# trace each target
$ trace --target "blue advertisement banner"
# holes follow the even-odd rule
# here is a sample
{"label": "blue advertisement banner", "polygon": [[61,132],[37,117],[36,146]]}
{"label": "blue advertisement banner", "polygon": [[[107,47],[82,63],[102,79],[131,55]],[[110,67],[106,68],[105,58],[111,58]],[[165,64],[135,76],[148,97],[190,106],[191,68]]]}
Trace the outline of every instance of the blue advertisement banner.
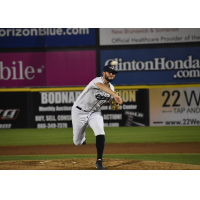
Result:
{"label": "blue advertisement banner", "polygon": [[130,85],[159,84],[166,84],[189,83],[200,83],[200,47],[192,47],[188,48],[173,48],[151,49],[142,49],[120,50],[101,50],[101,72],[103,71],[103,67],[111,60],[117,61],[119,63],[114,67],[119,73],[117,74],[115,79],[112,83],[116,85]]}
{"label": "blue advertisement banner", "polygon": [[1,28],[0,31],[0,48],[11,48],[32,47],[52,47],[73,46],[91,46],[95,45],[95,29],[93,28]]}

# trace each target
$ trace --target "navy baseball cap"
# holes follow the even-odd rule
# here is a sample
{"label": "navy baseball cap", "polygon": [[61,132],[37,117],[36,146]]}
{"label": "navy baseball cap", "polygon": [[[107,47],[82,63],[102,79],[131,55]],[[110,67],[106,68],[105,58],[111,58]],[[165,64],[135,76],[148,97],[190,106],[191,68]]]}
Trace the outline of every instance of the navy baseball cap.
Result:
{"label": "navy baseball cap", "polygon": [[110,61],[105,67],[104,65],[104,70],[102,71],[106,72],[110,72],[117,73],[119,72],[115,70],[115,65],[117,65],[117,62],[114,62],[114,66],[112,62],[114,61]]}

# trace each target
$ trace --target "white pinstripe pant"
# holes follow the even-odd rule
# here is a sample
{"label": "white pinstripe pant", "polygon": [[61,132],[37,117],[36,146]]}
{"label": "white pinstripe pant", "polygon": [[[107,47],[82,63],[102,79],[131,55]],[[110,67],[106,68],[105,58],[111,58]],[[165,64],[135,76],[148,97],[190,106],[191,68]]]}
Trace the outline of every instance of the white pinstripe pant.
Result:
{"label": "white pinstripe pant", "polygon": [[76,109],[76,105],[73,105],[71,113],[72,115],[73,136],[73,140],[75,145],[81,145],[85,140],[85,131],[88,125],[93,129],[94,133],[95,136],[100,135],[105,135],[104,129],[104,125],[103,116],[102,116],[100,111],[96,112],[86,112],[77,108]]}

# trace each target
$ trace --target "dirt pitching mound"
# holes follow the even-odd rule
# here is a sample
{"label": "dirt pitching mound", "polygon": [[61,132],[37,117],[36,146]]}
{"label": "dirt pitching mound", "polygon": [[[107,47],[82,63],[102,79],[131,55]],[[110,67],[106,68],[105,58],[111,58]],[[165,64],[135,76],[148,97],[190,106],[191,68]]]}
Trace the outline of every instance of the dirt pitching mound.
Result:
{"label": "dirt pitching mound", "polygon": [[[0,170],[96,170],[95,163],[96,159],[92,158],[90,159],[70,159],[48,160],[26,161],[1,161],[0,164]],[[149,161],[131,160],[125,159],[104,159],[103,162],[104,166],[106,170],[200,170],[200,166],[198,165],[183,164],[175,163]]]}

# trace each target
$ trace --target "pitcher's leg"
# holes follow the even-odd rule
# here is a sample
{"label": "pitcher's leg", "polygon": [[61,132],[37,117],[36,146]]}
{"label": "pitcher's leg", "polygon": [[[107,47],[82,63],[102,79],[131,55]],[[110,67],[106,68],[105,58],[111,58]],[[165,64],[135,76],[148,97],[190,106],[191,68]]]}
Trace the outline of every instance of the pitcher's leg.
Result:
{"label": "pitcher's leg", "polygon": [[93,113],[90,118],[89,120],[89,124],[90,126],[93,130],[96,137],[96,141],[97,155],[97,160],[96,165],[97,169],[103,170],[105,169],[102,163],[103,151],[104,151],[105,139],[104,124],[102,115],[98,112],[99,113]]}
{"label": "pitcher's leg", "polygon": [[78,146],[79,145],[83,144],[83,143],[85,140],[85,132],[87,125],[88,124],[86,118],[87,120],[87,113],[82,112],[84,111],[79,111],[79,110],[73,107],[72,108],[72,118],[73,134],[73,138],[74,144]]}
{"label": "pitcher's leg", "polygon": [[92,114],[89,118],[88,124],[89,124],[92,129],[93,129],[95,136],[100,135],[105,135],[104,129],[104,125],[103,116],[99,113],[101,112],[95,112],[97,113],[92,113]]}
{"label": "pitcher's leg", "polygon": [[101,159],[102,160],[104,148],[105,142],[105,135],[97,135],[96,137],[96,141],[97,155],[97,160]]}
{"label": "pitcher's leg", "polygon": [[74,144],[78,146],[79,145],[83,144],[83,143],[85,140],[85,132],[87,125],[84,125],[80,122],[76,122],[74,123],[73,124],[73,140]]}

